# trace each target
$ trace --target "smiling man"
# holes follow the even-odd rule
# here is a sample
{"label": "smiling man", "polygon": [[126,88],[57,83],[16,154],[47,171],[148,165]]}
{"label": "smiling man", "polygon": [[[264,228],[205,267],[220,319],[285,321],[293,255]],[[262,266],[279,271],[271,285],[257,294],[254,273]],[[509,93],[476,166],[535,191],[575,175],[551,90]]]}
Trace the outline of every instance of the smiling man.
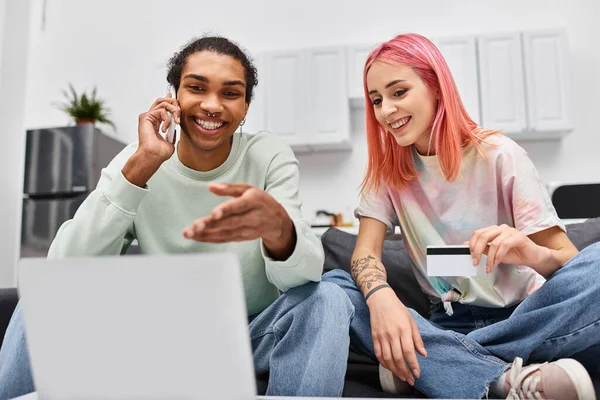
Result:
{"label": "smiling man", "polygon": [[[84,202],[72,220],[65,222],[58,232],[49,252],[49,258],[121,254],[135,238],[142,252],[148,254],[181,253],[225,251],[236,253],[241,262],[256,373],[270,373],[267,395],[341,396],[349,347],[349,321],[354,310],[346,294],[336,285],[320,281],[323,265],[323,248],[302,217],[298,192],[298,164],[291,149],[275,136],[265,132],[250,134],[236,132],[246,116],[257,81],[256,70],[249,59],[237,45],[222,37],[204,37],[191,42],[170,60],[167,80],[175,89],[176,97],[159,98],[139,117],[138,142],[129,146],[104,170],[97,187]],[[0,400],[33,391],[20,305],[12,318],[0,355]],[[163,135],[171,121],[170,113],[181,128],[180,141],[169,142]]]}

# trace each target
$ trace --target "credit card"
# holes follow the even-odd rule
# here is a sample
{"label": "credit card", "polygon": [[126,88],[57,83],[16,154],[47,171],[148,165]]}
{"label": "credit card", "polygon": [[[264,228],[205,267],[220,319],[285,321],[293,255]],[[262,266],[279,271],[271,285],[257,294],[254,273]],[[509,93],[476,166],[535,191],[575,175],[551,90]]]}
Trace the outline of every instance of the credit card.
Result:
{"label": "credit card", "polygon": [[472,256],[468,245],[443,245],[441,246],[427,246],[427,275],[434,277],[476,276],[478,272],[479,267],[483,266],[485,272],[486,255],[483,255],[478,266],[473,266]]}

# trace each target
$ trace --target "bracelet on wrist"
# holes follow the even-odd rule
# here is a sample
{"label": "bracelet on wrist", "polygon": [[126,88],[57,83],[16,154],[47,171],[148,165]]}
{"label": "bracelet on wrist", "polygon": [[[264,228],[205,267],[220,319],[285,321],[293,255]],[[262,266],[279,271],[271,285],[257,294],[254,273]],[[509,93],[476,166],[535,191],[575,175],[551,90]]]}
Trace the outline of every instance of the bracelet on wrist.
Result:
{"label": "bracelet on wrist", "polygon": [[370,296],[376,292],[381,289],[387,288],[391,288],[392,287],[388,284],[383,284],[381,285],[376,287],[372,289],[367,293],[365,297],[365,301],[367,301]]}

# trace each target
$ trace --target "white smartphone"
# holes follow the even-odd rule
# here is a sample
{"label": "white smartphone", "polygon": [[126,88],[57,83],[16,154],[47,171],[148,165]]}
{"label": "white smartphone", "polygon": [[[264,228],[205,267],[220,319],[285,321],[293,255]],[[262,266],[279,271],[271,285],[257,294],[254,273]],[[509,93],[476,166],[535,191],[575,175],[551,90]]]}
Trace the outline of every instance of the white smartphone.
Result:
{"label": "white smartphone", "polygon": [[485,268],[486,256],[483,255],[478,266],[473,266],[473,259],[470,252],[470,247],[467,245],[443,245],[439,246],[427,246],[427,276],[453,277],[458,276],[476,276],[480,267]]}
{"label": "white smartphone", "polygon": [[[168,113],[170,117],[170,124],[165,135],[165,138],[171,143],[173,143],[176,131],[176,125],[172,113],[168,112]],[[167,91],[171,93],[172,97],[172,98],[176,98],[175,92],[172,86],[168,85],[167,87]]]}

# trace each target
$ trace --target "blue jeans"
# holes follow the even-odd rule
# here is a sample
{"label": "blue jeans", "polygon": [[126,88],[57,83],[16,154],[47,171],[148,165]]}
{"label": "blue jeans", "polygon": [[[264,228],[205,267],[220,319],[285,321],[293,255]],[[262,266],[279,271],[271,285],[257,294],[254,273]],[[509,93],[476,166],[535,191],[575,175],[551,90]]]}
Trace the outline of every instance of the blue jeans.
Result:
{"label": "blue jeans", "polygon": [[[421,372],[420,378],[415,380],[415,388],[430,398],[482,398],[487,394],[490,383],[498,379],[516,357],[521,357],[527,363],[550,361],[559,358],[572,357],[585,350],[598,349],[600,342],[600,308],[596,303],[600,296],[600,242],[586,248],[551,276],[544,285],[517,306],[506,309],[496,310],[453,304],[455,315],[449,318],[438,311],[433,314],[433,322],[426,319],[413,310],[409,309],[418,326],[428,354],[427,358],[417,354]],[[356,310],[350,326],[351,346],[375,359],[371,334],[369,310],[361,293],[348,273],[339,269],[323,275],[323,281],[337,284],[347,293]]]}
{"label": "blue jeans", "polygon": [[[249,327],[255,367],[257,375],[269,372],[269,383],[266,394],[271,395],[340,397],[342,392],[347,365],[349,342],[349,325],[354,313],[354,309],[346,294],[335,284],[324,282],[307,284],[290,290],[284,294],[265,310],[251,319]],[[0,354],[0,400],[4,400],[29,393],[35,390],[30,368],[21,308],[19,302],[10,323]]]}

